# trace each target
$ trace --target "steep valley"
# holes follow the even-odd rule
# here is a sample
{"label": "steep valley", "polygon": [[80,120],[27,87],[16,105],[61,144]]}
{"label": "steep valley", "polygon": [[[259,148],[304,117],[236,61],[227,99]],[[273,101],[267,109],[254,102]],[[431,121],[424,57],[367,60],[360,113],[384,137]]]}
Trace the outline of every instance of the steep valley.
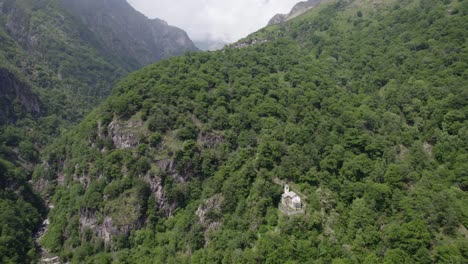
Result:
{"label": "steep valley", "polygon": [[[44,196],[56,206],[49,212],[50,225],[42,244],[64,260],[75,263],[465,263],[468,257],[467,230],[468,208],[467,184],[468,100],[466,31],[468,7],[467,1],[384,1],[324,1],[324,2],[294,19],[263,29],[220,51],[188,54],[151,65],[131,74],[119,83],[107,99],[77,126],[60,137],[44,151],[41,164],[35,168],[33,181]],[[302,196],[307,206],[303,214],[288,216],[278,210],[282,188],[274,182],[289,182]]]}
{"label": "steep valley", "polygon": [[[70,129],[111,93],[113,86],[125,75],[146,65],[171,56],[180,55],[188,51],[198,51],[183,30],[168,25],[163,21],[149,19],[136,11],[124,1],[114,7],[109,1],[100,0],[87,3],[83,1],[47,0],[0,0],[0,206],[0,263],[31,263],[38,259],[38,252],[32,234],[37,231],[47,212],[45,201],[48,197],[39,197],[31,188],[30,181],[35,167],[40,161],[40,155],[47,145],[62,133]],[[122,34],[120,26],[124,23],[131,29],[147,25],[138,32],[140,35]],[[102,16],[104,12],[115,19],[97,21],[90,19]],[[151,54],[142,59],[142,55],[132,49]],[[101,8],[89,8],[90,3],[96,6],[103,4]],[[151,35],[148,39],[142,40],[141,35]],[[67,8],[72,2],[77,9]],[[86,3],[88,8],[78,9]]]}
{"label": "steep valley", "polygon": [[[184,32],[158,20],[148,20],[123,1],[0,0],[0,125],[0,263],[32,263],[40,258],[33,236],[45,218],[49,226],[38,243],[62,263],[450,263],[468,262],[468,63],[468,2],[463,0],[432,1],[428,0],[330,0],[301,2],[286,18],[218,51],[198,52]],[[283,185],[287,183],[301,197],[302,207],[298,214],[289,214],[281,209]]]}

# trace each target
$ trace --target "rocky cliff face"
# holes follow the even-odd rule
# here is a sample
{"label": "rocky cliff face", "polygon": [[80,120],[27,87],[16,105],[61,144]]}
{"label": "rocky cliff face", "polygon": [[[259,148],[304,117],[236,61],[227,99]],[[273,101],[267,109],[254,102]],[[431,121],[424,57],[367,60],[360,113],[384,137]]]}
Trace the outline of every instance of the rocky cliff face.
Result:
{"label": "rocky cliff face", "polygon": [[30,25],[29,17],[23,9],[16,5],[11,1],[0,1],[0,14],[5,17],[5,21],[4,25],[5,29],[16,42],[26,47],[30,46],[35,43],[34,38],[31,39],[29,23]]}
{"label": "rocky cliff face", "polygon": [[278,14],[273,17],[268,23],[269,27],[271,25],[278,24],[291,19],[300,15],[317,6],[323,0],[310,0],[306,1],[303,1],[296,4],[290,12],[291,13],[285,14]]}
{"label": "rocky cliff face", "polygon": [[13,123],[21,116],[26,114],[37,115],[41,113],[41,105],[38,96],[34,94],[26,83],[18,79],[18,77],[7,69],[0,68],[0,125],[7,123]]}
{"label": "rocky cliff face", "polygon": [[112,53],[119,54],[128,60],[134,60],[140,67],[168,57],[183,54],[186,50],[193,51],[198,50],[183,30],[169,25],[165,21],[158,19],[149,19],[131,7],[126,0],[61,0],[63,7],[73,15],[77,19],[88,27],[97,37],[102,44]]}

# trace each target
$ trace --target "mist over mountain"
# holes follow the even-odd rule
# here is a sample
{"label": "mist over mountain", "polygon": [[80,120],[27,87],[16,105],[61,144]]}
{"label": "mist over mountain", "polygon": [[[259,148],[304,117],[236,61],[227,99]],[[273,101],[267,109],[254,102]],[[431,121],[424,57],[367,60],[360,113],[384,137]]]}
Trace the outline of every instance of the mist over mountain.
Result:
{"label": "mist over mountain", "polygon": [[194,41],[195,45],[200,49],[204,51],[213,51],[221,49],[226,45],[229,44],[221,40],[218,40],[206,39],[204,40],[198,40]]}
{"label": "mist over mountain", "polygon": [[265,26],[269,19],[276,13],[289,12],[292,6],[298,2],[298,0],[242,0],[230,1],[208,0],[180,0],[176,1],[168,0],[160,0],[156,1],[144,0],[129,0],[129,3],[139,11],[151,18],[156,17],[166,20],[168,23],[184,29],[188,33],[192,40],[198,41],[208,39],[221,40],[228,43],[232,43]]}

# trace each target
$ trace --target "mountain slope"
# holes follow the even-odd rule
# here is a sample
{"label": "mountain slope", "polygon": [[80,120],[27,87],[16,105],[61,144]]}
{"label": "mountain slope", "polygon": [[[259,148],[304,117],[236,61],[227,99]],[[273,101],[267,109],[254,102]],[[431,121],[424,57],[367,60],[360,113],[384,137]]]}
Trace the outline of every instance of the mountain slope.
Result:
{"label": "mountain slope", "polygon": [[33,92],[38,95],[43,102],[45,109],[44,113],[56,113],[66,120],[75,121],[109,93],[115,82],[126,73],[125,69],[127,65],[114,63],[114,58],[103,54],[92,33],[80,24],[76,24],[71,17],[66,15],[57,1],[32,1],[28,0],[14,1],[1,1],[1,20],[0,31],[3,37],[1,54],[3,58],[1,62],[2,66],[13,69],[18,78],[28,80],[33,87]]}
{"label": "mountain slope", "polygon": [[32,90],[30,86],[18,78],[17,74],[13,73],[8,69],[0,67],[0,103],[1,107],[0,112],[0,123],[13,123],[20,119],[25,117],[23,116],[18,116],[18,114],[23,114],[40,115],[42,106],[38,97]]}
{"label": "mountain slope", "polygon": [[[139,43],[141,35],[112,35],[112,39],[102,38],[93,26],[75,18],[64,9],[62,1],[54,0],[0,0],[0,200],[0,263],[30,263],[36,261],[37,253],[32,234],[38,230],[41,218],[45,216],[45,206],[39,197],[36,197],[29,184],[34,166],[39,162],[38,158],[45,145],[79,121],[96,105],[108,96],[114,84],[131,70],[137,69],[144,64],[172,55],[179,55],[185,53],[185,48],[174,44],[171,40],[177,41],[181,38],[186,41],[186,34],[178,29],[173,29],[161,22],[148,20],[128,5],[120,4],[117,15],[121,17],[136,17],[138,23],[145,23],[149,26],[143,32],[150,31],[153,43],[159,41],[157,49],[150,46],[153,57],[149,56],[143,64],[139,62],[138,52],[122,51],[123,57],[111,49],[114,42]],[[108,1],[93,1],[95,6]],[[74,1],[85,5],[84,1]]]}
{"label": "mountain slope", "polygon": [[[464,263],[467,259],[467,160],[468,141],[467,70],[468,53],[466,45],[468,4],[463,1],[357,1],[329,1],[288,22],[261,30],[246,39],[250,44],[242,48],[227,48],[218,52],[193,54],[164,61],[132,74],[118,85],[111,96],[78,126],[49,147],[43,164],[35,170],[35,182],[48,184],[55,208],[49,213],[51,225],[43,244],[70,262],[194,263]],[[304,198],[305,214],[292,217],[285,216],[277,208],[283,188],[275,183],[287,180]]]}
{"label": "mountain slope", "polygon": [[144,66],[169,57],[183,54],[186,51],[196,51],[198,50],[183,30],[169,25],[164,21],[159,19],[148,19],[142,14],[133,9],[125,0],[112,1],[108,0],[94,1],[96,0],[61,0],[65,8],[76,18],[85,25],[96,35],[100,42],[111,54],[115,54],[123,59],[127,61],[136,61],[138,66]]}
{"label": "mountain slope", "polygon": [[1,176],[0,197],[0,263],[33,263],[38,255],[32,234],[38,229],[45,212],[41,199],[35,196],[28,182],[31,178],[31,174],[42,147],[72,123],[76,122],[109,93],[116,80],[126,72],[121,66],[114,65],[112,58],[100,54],[89,31],[73,22],[73,20],[63,12],[55,1],[4,0],[0,2],[0,100],[1,104],[0,125],[0,172]]}
{"label": "mountain slope", "polygon": [[[111,2],[106,0],[94,1],[58,0],[37,1],[27,0],[1,0],[0,5],[2,47],[1,54],[4,58],[0,63],[14,69],[15,74],[21,74],[20,78],[30,80],[37,89],[49,112],[60,113],[65,120],[75,121],[109,94],[110,90],[117,80],[132,70],[167,57],[182,54],[187,50],[197,50],[184,31],[169,26],[163,21],[148,19],[136,11],[124,0]],[[66,11],[74,15],[69,15]]]}
{"label": "mountain slope", "polygon": [[268,25],[269,26],[281,23],[292,19],[305,13],[311,9],[317,6],[323,0],[310,0],[306,1],[303,1],[296,4],[288,14],[278,14],[269,20]]}

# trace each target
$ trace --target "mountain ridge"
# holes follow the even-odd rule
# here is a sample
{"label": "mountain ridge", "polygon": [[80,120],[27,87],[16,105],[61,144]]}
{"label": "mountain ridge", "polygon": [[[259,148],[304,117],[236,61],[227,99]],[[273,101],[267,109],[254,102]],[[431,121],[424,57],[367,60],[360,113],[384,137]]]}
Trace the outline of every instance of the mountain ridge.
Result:
{"label": "mountain ridge", "polygon": [[144,66],[157,61],[171,56],[183,54],[186,51],[196,51],[198,50],[184,31],[176,27],[168,25],[167,22],[157,18],[150,19],[134,9],[127,1],[123,0],[117,2],[108,0],[98,1],[87,0],[83,1],[71,0],[61,0],[66,10],[89,27],[98,37],[103,45],[108,48],[111,53],[120,54],[124,54],[126,59],[136,59],[140,66]]}
{"label": "mountain ridge", "polygon": [[305,13],[318,5],[323,1],[321,0],[306,0],[308,1],[303,1],[298,3],[294,5],[290,12],[287,14],[277,14],[269,20],[268,24],[267,25],[269,26],[282,23],[288,20],[292,19]]}

